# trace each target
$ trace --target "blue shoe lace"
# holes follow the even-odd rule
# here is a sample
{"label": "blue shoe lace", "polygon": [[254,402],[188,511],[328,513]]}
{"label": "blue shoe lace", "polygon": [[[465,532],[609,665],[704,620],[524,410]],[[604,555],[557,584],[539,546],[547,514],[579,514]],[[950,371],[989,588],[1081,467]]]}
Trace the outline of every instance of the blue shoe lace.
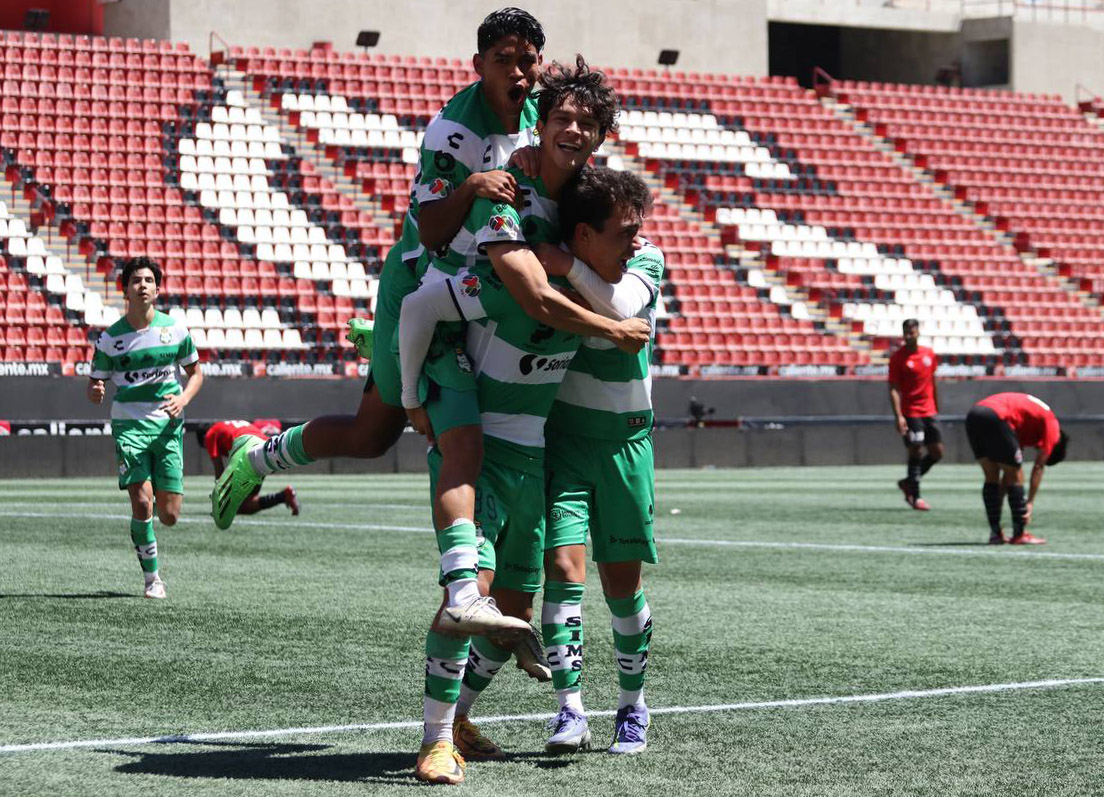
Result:
{"label": "blue shoe lace", "polygon": [[553,718],[548,722],[548,727],[555,730],[554,736],[558,735],[563,732],[569,725],[579,723],[585,721],[585,717],[572,709],[568,708],[564,708]]}
{"label": "blue shoe lace", "polygon": [[641,710],[634,706],[627,706],[618,710],[615,721],[617,730],[617,743],[644,743],[647,726],[647,715]]}

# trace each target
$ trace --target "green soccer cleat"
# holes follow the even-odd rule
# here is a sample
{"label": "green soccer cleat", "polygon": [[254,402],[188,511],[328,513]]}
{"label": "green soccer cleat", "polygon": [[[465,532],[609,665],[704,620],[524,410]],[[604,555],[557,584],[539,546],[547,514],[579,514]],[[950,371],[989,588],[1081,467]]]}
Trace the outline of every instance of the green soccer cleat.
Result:
{"label": "green soccer cleat", "polygon": [[258,437],[247,435],[238,438],[232,447],[227,466],[221,477],[217,480],[211,496],[213,516],[217,527],[222,530],[229,529],[241,504],[263,481],[263,477],[256,473],[248,458],[250,452],[265,444],[264,440]]}
{"label": "green soccer cleat", "polygon": [[374,321],[358,318],[350,318],[347,323],[349,330],[345,338],[354,345],[360,357],[366,360],[370,360],[372,356]]}

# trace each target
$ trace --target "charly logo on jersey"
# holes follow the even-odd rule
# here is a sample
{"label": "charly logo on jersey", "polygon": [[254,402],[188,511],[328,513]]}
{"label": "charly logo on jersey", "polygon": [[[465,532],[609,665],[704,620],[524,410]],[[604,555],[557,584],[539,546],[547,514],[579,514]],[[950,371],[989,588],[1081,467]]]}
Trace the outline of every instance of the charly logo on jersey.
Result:
{"label": "charly logo on jersey", "polygon": [[553,373],[559,371],[566,370],[574,356],[574,351],[558,356],[548,356],[529,354],[522,357],[519,362],[519,369],[522,375],[527,376],[534,373]]}
{"label": "charly logo on jersey", "polygon": [[516,233],[518,229],[514,219],[510,217],[501,215],[496,215],[490,218],[489,225],[494,232],[512,233]]}
{"label": "charly logo on jersey", "polygon": [[478,297],[481,292],[482,286],[479,277],[475,275],[469,274],[461,278],[462,293],[467,296],[473,298]]}

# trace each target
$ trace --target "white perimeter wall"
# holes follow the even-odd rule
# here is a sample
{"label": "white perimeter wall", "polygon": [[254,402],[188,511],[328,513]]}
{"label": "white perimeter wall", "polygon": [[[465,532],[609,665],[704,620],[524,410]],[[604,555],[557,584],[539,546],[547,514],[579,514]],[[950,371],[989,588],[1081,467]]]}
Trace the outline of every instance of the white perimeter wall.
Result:
{"label": "white perimeter wall", "polygon": [[231,44],[303,48],[318,40],[330,40],[338,50],[354,50],[357,31],[370,28],[382,32],[377,52],[469,58],[476,50],[475,33],[479,22],[493,9],[514,3],[541,19],[547,34],[546,58],[569,59],[581,51],[593,64],[653,68],[660,49],[681,50],[677,69],[756,75],[767,73],[766,0],[529,0],[269,0],[122,0],[105,6],[105,31],[110,35],[150,36],[188,42],[197,54],[207,56],[209,31],[216,31]]}

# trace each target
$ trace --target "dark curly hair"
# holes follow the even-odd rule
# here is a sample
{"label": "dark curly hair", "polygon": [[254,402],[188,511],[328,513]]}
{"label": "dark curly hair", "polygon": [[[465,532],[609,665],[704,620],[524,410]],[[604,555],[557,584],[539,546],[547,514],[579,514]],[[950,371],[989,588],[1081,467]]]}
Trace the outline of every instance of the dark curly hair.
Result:
{"label": "dark curly hair", "polygon": [[534,46],[538,52],[543,51],[545,43],[545,35],[541,25],[530,13],[515,7],[506,7],[490,13],[480,25],[477,31],[477,51],[481,56],[497,42],[506,36],[515,35]]}
{"label": "dark curly hair", "polygon": [[646,183],[637,175],[631,172],[614,170],[606,167],[583,168],[564,187],[559,202],[560,224],[563,240],[570,241],[579,223],[586,223],[601,233],[605,224],[613,215],[616,207],[626,207],[642,218],[648,215],[652,206],[652,194]]}
{"label": "dark curly hair", "polygon": [[1056,465],[1065,460],[1069,441],[1069,435],[1064,431],[1060,431],[1060,438],[1053,448],[1045,464],[1048,466]]}
{"label": "dark curly hair", "polygon": [[126,260],[122,262],[119,276],[119,282],[121,287],[124,291],[129,283],[131,277],[135,271],[142,269],[150,269],[153,273],[156,285],[160,287],[162,283],[163,275],[161,268],[155,261],[147,257],[137,257]]}
{"label": "dark curly hair", "polygon": [[540,76],[539,81],[541,87],[537,95],[538,107],[538,118],[545,124],[551,112],[561,107],[568,97],[596,118],[599,124],[602,138],[609,132],[616,132],[619,101],[603,72],[591,69],[581,54],[577,56],[574,70],[556,62],[549,65]]}

